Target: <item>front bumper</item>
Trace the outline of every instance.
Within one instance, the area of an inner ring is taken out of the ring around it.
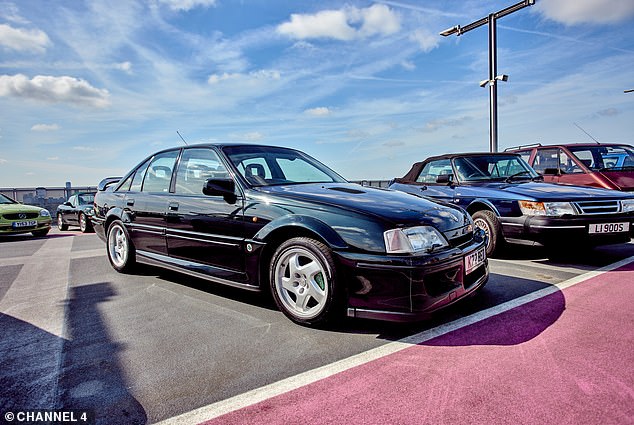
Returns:
[[[348,316],[394,321],[411,321],[429,318],[432,313],[470,295],[487,282],[489,274],[488,263],[486,259],[481,265],[466,275],[465,270],[465,257],[485,247],[484,241],[479,240],[461,247],[427,255],[411,256],[357,254],[345,252],[336,252],[339,269],[348,284]]]
[[[24,233],[28,233],[41,230],[50,229],[52,221],[50,217],[39,217],[34,219],[14,220],[0,219],[0,235],[20,234]],[[33,225],[16,227],[15,223],[26,223],[29,222],[35,222],[35,224]]]
[[[634,216],[630,214],[613,214],[609,215],[599,215],[573,216],[564,218],[560,217],[540,217],[536,216],[508,217],[501,217],[504,236],[508,241],[519,240],[531,241],[544,245],[559,245],[565,243],[581,243],[593,245],[599,245],[617,243],[627,243],[634,235]],[[590,233],[590,224],[611,224],[613,223],[628,223],[629,230],[621,232],[601,233]]]

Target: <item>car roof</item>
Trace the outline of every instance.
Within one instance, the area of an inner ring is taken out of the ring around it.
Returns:
[[[568,148],[573,147],[589,147],[604,146],[608,147],[615,146],[626,146],[631,147],[631,145],[624,143],[602,143],[584,142],[579,143],[567,143],[549,144],[545,145],[541,144],[525,146],[520,146],[508,148],[508,152],[519,151],[525,151],[534,149],[553,148],[564,147]]]

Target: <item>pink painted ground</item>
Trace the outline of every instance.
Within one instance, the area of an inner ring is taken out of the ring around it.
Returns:
[[[210,421],[205,424],[512,424],[560,424],[581,425],[634,424],[634,262],[618,270],[603,274],[565,290],[425,343],[352,369]]]

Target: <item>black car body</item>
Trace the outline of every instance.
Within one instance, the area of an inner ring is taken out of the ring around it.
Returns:
[[[471,153],[467,154],[450,154],[428,158],[422,162],[415,163],[407,174],[391,183],[390,188],[446,201],[465,208],[472,216],[476,225],[484,229],[489,235],[487,250],[489,255],[505,241],[563,247],[571,250],[576,246],[580,246],[627,242],[634,234],[634,195],[604,189],[543,183],[542,178],[516,153]]]
[[[81,231],[85,233],[92,231],[92,219],[94,211],[94,192],[82,192],[70,196],[68,200],[57,207],[56,215],[57,225],[60,230],[67,230],[69,226],[79,226]]]
[[[349,316],[397,320],[421,318],[473,292],[485,284],[488,278],[488,264],[484,254],[484,233],[474,229],[471,218],[462,209],[400,192],[369,188],[349,183],[321,163],[298,151],[279,147],[231,144],[209,144],[170,149],[153,154],[125,176],[114,188],[98,192],[95,199],[94,230],[106,242],[110,262],[116,270],[125,271],[136,261],[157,265],[221,283],[257,291],[270,288],[277,305],[290,319],[303,324],[319,324],[346,310]]]

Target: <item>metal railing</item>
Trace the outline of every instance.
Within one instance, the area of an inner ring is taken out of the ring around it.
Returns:
[[[76,193],[83,192],[97,192],[96,186],[78,186],[76,187],[47,187],[17,188],[0,188],[0,193],[5,195],[17,201],[25,204],[38,206],[47,209],[54,217],[58,206],[66,201],[71,196]]]

